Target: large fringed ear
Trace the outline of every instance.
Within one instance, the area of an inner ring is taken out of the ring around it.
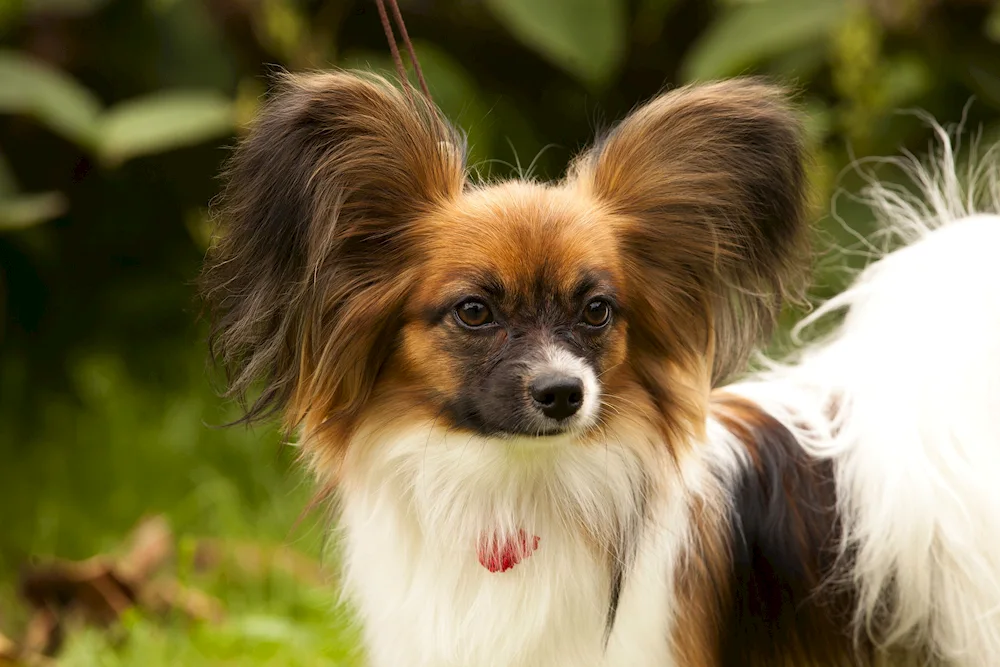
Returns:
[[[807,236],[803,138],[799,120],[783,90],[754,79],[737,80],[682,88],[662,95],[633,112],[600,143],[576,161],[570,177],[572,184],[589,192],[615,214],[631,282],[630,331],[642,338],[640,346],[663,358],[708,355],[713,386],[744,367],[750,350],[766,335],[784,299],[798,289]]]
[[[230,394],[241,398],[258,386],[261,393],[247,408],[247,420],[287,409],[290,426],[317,409],[325,420],[348,416],[363,403],[390,348],[402,303],[415,271],[415,223],[423,214],[460,193],[464,182],[463,141],[427,100],[377,77],[338,72],[302,75],[284,75],[244,141],[237,147],[225,174],[226,185],[216,211],[220,226],[218,240],[210,251],[203,274],[203,292],[213,315],[212,352],[228,370]]]

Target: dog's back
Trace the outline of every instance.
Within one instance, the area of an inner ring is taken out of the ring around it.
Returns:
[[[830,337],[805,347],[792,363],[771,369],[730,390],[756,403],[784,424],[812,458],[833,464],[839,534],[836,564],[826,579],[830,589],[849,587],[853,593],[852,635],[864,644],[899,647],[934,662],[963,667],[983,667],[1000,663],[1000,293],[1000,271],[995,254],[1000,244],[1000,185],[994,151],[962,175],[957,172],[948,135],[940,128],[941,151],[929,168],[908,160],[899,162],[922,191],[911,195],[875,182],[867,193],[888,238],[905,244],[869,266],[846,292],[820,307],[802,326],[842,310],[845,319]]]

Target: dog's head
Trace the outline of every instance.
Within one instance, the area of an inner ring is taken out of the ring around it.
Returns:
[[[262,382],[262,392],[249,411],[251,417],[281,409],[290,424],[329,425],[344,436],[364,418],[415,410],[455,428],[493,435],[537,436],[598,431],[611,418],[632,418],[670,434],[699,428],[710,386],[740,368],[789,290],[804,236],[803,152],[798,122],[780,90],[756,80],[739,80],[674,90],[639,108],[573,164],[568,176],[557,185],[523,181],[476,185],[466,180],[462,140],[430,105],[376,77],[331,73],[286,77],[231,161],[221,207],[222,235],[210,255],[205,275],[206,293],[216,313],[215,350],[231,370],[231,388],[239,394]]]

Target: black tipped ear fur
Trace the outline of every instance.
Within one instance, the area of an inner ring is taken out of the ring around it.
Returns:
[[[289,408],[288,420],[293,425],[315,407],[333,418],[352,412],[365,399],[391,341],[393,323],[413,272],[413,225],[421,213],[458,194],[463,187],[462,140],[419,94],[411,98],[382,78],[338,73],[281,76],[277,89],[227,166],[225,189],[217,209],[221,230],[203,272],[203,292],[213,313],[212,351],[229,371],[230,393],[241,398],[259,382],[263,391],[247,410],[247,420]]]
[[[807,246],[806,203],[803,138],[800,123],[783,90],[752,78],[692,86],[665,93],[632,113],[605,140],[578,160],[570,177],[607,205],[623,220],[620,234],[636,296],[629,322],[646,347],[655,349],[655,356],[710,354],[713,386],[742,369],[750,350],[766,334],[784,299],[796,292]]]

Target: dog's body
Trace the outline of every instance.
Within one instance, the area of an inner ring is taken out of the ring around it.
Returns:
[[[651,667],[739,665],[902,665],[922,661],[956,667],[984,667],[1000,662],[1000,486],[992,482],[1000,472],[1000,274],[990,264],[1000,236],[1000,215],[977,215],[961,197],[950,154],[924,185],[934,208],[921,210],[892,191],[877,191],[889,229],[911,244],[877,262],[825,310],[848,309],[844,325],[790,362],[724,387],[793,283],[806,226],[798,125],[775,89],[753,82],[724,83],[670,93],[639,110],[579,161],[563,184],[465,185],[457,141],[432,110],[378,81],[334,73],[289,80],[234,160],[224,212],[228,230],[206,274],[219,314],[219,352],[233,364],[237,392],[262,376],[267,386],[251,414],[284,408],[320,481],[339,498],[346,592],[363,622],[367,658],[373,667]]]

